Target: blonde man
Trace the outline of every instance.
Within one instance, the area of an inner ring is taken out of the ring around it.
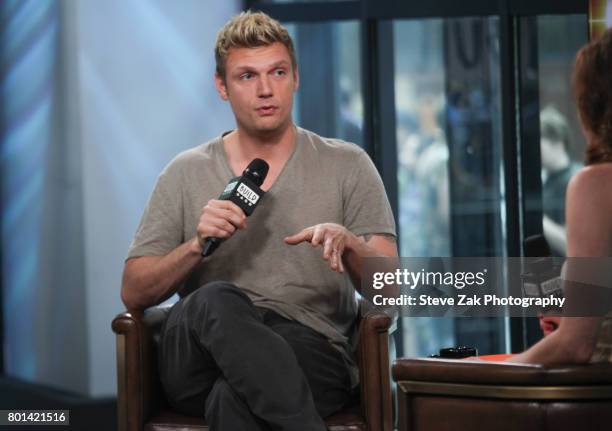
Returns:
[[[231,19],[219,32],[215,48],[217,66],[215,81],[220,97],[230,103],[238,127],[177,156],[162,172],[145,210],[126,260],[121,295],[128,309],[142,309],[158,303],[178,292],[182,299],[173,306],[162,332],[160,343],[160,376],[172,407],[189,415],[204,415],[212,430],[324,430],[323,418],[345,406],[357,384],[355,361],[347,339],[357,313],[353,282],[358,283],[363,256],[396,256],[395,225],[381,181],[368,156],[355,145],[322,137],[295,126],[291,117],[293,97],[300,81],[293,45],[286,29],[265,14],[246,12]],[[261,189],[268,191],[248,222],[242,210],[230,201],[216,199],[231,177],[241,173],[253,158],[265,159],[270,169]],[[213,256],[202,258],[202,247],[209,236],[226,239]]]

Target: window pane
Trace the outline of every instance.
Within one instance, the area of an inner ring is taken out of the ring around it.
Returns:
[[[543,229],[553,254],[561,256],[566,254],[565,215],[565,202],[566,188],[570,179],[582,166],[582,155],[585,145],[571,93],[571,74],[576,53],[587,41],[587,21],[583,15],[570,15],[568,16],[543,16],[537,18],[537,58],[538,94],[540,135]]]
[[[395,99],[397,131],[400,250],[402,256],[500,256],[504,254],[502,148],[501,150],[498,22],[497,18],[462,18],[394,21],[395,73]],[[460,319],[419,317],[402,319],[404,355],[431,355],[442,347],[465,344],[477,347],[481,353],[498,353],[504,351],[504,319]]]
[[[343,21],[339,22],[290,24],[286,26],[293,38],[297,54],[298,67],[300,72],[300,88],[296,95],[294,106],[294,121],[300,126],[313,131],[323,136],[339,138],[362,146],[363,109],[361,75],[361,54],[359,42],[360,26],[357,21]]]
[[[339,1],[352,1],[350,0],[259,0],[258,3],[320,3],[334,1],[334,2]]]

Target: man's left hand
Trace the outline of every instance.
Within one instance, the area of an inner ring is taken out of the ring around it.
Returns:
[[[333,223],[322,223],[306,228],[296,234],[289,236],[284,239],[287,244],[294,245],[304,242],[310,242],[313,247],[323,246],[323,258],[328,261],[331,269],[340,273],[344,273],[344,266],[342,260],[343,255],[348,243],[354,238],[353,234],[343,226]]]

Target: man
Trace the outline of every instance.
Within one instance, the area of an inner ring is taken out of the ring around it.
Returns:
[[[360,269],[364,256],[397,256],[394,220],[380,179],[367,155],[355,145],[323,138],[293,125],[291,114],[294,93],[298,89],[299,77],[293,45],[285,28],[264,14],[247,12],[233,18],[219,31],[215,49],[217,66],[215,81],[221,98],[230,102],[238,128],[176,157],[160,175],[129,251],[123,277],[122,298],[128,309],[140,309],[159,303],[177,291],[182,298],[172,309],[162,331],[160,343],[160,376],[169,401],[177,410],[193,415],[204,415],[212,430],[325,430],[322,419],[344,406],[357,382],[356,366],[347,338],[357,313],[353,286],[358,288]],[[249,221],[239,207],[228,201],[216,200],[231,177],[241,173],[254,157],[266,160],[271,168],[261,188],[267,192]],[[203,259],[201,253],[207,237],[226,239],[212,256]]]

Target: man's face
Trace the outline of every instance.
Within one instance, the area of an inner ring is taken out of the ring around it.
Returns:
[[[293,99],[293,94],[298,86],[298,71],[293,69],[290,56],[285,46],[278,42],[268,46],[253,48],[231,48],[226,63],[226,75],[224,81],[218,74],[215,78],[217,89],[224,100],[229,100],[239,127],[250,133],[257,134],[268,134],[281,131],[291,123],[291,115]]]

